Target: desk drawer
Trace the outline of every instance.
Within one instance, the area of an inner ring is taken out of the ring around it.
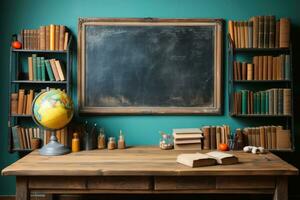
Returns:
[[[216,185],[216,181],[215,177],[194,177],[190,176],[182,177],[176,177],[170,176],[172,177],[165,176],[167,177],[155,177],[154,185],[156,191],[157,190],[192,190],[211,189],[215,189]]]
[[[46,177],[30,177],[28,185],[30,189],[62,189],[60,188],[69,189],[85,189],[86,187],[86,181],[84,177],[48,177],[44,176]]]
[[[111,176],[113,177],[91,177],[88,179],[88,183],[87,185],[88,189],[112,190],[150,190],[152,187],[151,182],[151,178],[149,177],[137,176],[139,177],[130,177],[132,176],[126,177],[117,177]]]
[[[217,183],[216,181],[217,189],[271,189],[275,188],[275,178],[266,176],[267,177],[261,176],[225,176],[221,177],[217,177]]]

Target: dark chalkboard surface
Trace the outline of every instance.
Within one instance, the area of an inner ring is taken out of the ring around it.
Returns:
[[[83,27],[84,35],[83,41],[84,50],[81,54],[84,61],[84,70],[79,70],[85,75],[80,83],[84,93],[82,109],[87,108],[95,108],[94,111],[101,113],[118,113],[118,109],[122,113],[184,113],[188,110],[192,113],[200,113],[212,111],[219,112],[216,108],[216,81],[216,73],[221,71],[217,66],[216,52],[217,35],[216,28],[217,23],[195,23],[194,25],[182,23],[132,23],[120,24],[116,23],[106,24],[88,24]]]

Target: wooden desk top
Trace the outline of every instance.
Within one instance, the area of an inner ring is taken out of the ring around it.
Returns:
[[[297,175],[299,170],[271,153],[256,155],[250,153],[238,152],[229,152],[236,155],[239,159],[240,163],[233,165],[220,165],[196,168],[192,168],[176,163],[176,158],[179,153],[191,153],[196,151],[170,150],[161,150],[155,147],[134,147],[124,150],[101,150],[83,151],[60,156],[51,157],[39,155],[38,151],[34,151],[6,168],[2,171],[2,175],[33,176],[192,176],[203,175],[207,176],[230,175],[279,175]]]

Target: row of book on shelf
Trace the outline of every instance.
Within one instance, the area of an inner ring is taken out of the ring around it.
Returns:
[[[37,54],[32,54],[32,56],[28,58],[28,66],[27,64],[28,70],[28,74],[24,75],[25,73],[21,75],[20,79],[23,79],[33,81],[44,81],[48,80],[53,81],[65,81],[66,79],[65,73],[66,74],[65,68],[61,61],[54,59],[46,59],[43,57],[38,57]]]
[[[246,21],[235,21],[229,20],[228,29],[229,34],[236,48],[288,48],[290,44],[290,20],[287,18],[281,18],[278,20],[276,20],[275,16],[255,16]]]
[[[282,54],[282,55],[274,57],[272,56],[254,56],[253,59],[253,63],[250,63],[234,61],[233,75],[233,79],[236,80],[290,80],[291,74],[291,70],[290,55],[286,55]]]
[[[16,150],[21,150],[32,149],[32,144],[31,142],[33,138],[40,138],[42,142],[41,141],[41,145],[46,145],[50,140],[51,132],[47,130],[41,128],[35,127],[22,127],[18,125],[11,127],[13,143],[13,149]],[[56,131],[56,135],[59,142],[65,146],[69,146],[68,132],[67,128],[62,128],[64,129],[58,130]]]
[[[273,88],[264,91],[260,91],[256,92],[248,90],[244,90],[238,91],[234,93],[234,104],[233,115],[249,115],[253,114],[272,115],[292,115],[291,95],[291,91],[292,92],[290,88]]]
[[[259,146],[263,147],[267,149],[277,149],[279,150],[290,149],[292,148],[291,143],[291,132],[289,129],[285,129],[281,126],[260,126],[258,127],[249,127],[242,129],[243,130],[239,129],[236,131],[242,131],[243,134],[245,138],[246,142],[249,146]]]
[[[19,35],[18,39],[23,45],[23,49],[42,50],[58,50],[60,51],[67,50],[69,37],[69,33],[64,25],[55,25],[53,24],[45,26],[40,26],[40,28],[36,29],[23,29]]]
[[[272,125],[270,126],[248,127],[242,129],[237,127],[235,133],[231,133],[230,126],[226,125],[221,126],[204,126],[201,128],[195,128],[173,129],[174,146],[175,150],[177,149],[181,150],[183,149],[206,150],[210,150],[219,149],[219,145],[224,143],[229,145],[231,149],[241,150],[243,147],[248,145],[253,146],[259,146],[263,147],[267,149],[276,149],[280,150],[292,148],[291,143],[291,131],[288,129],[284,129],[283,126],[276,126]]]
[[[31,115],[32,113],[32,103],[35,97],[39,92],[43,92],[47,90],[48,89],[41,89],[40,91],[36,91],[32,89],[27,90],[23,89],[19,89],[18,92],[15,92],[11,93],[11,99],[10,97],[11,105],[10,112],[12,116],[17,115]]]

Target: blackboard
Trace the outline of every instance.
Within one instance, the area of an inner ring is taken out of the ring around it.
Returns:
[[[155,20],[144,20],[128,21],[124,20],[109,22],[99,19],[94,19],[92,24],[90,20],[81,20],[80,26],[82,33],[80,33],[81,57],[79,73],[79,86],[81,95],[79,101],[81,111],[104,114],[126,114],[142,113],[146,114],[191,113],[201,114],[206,113],[220,113],[220,94],[220,88],[221,76],[216,74],[221,72],[220,67],[221,63],[220,58],[221,45],[220,44],[221,24],[219,20],[174,21]]]

